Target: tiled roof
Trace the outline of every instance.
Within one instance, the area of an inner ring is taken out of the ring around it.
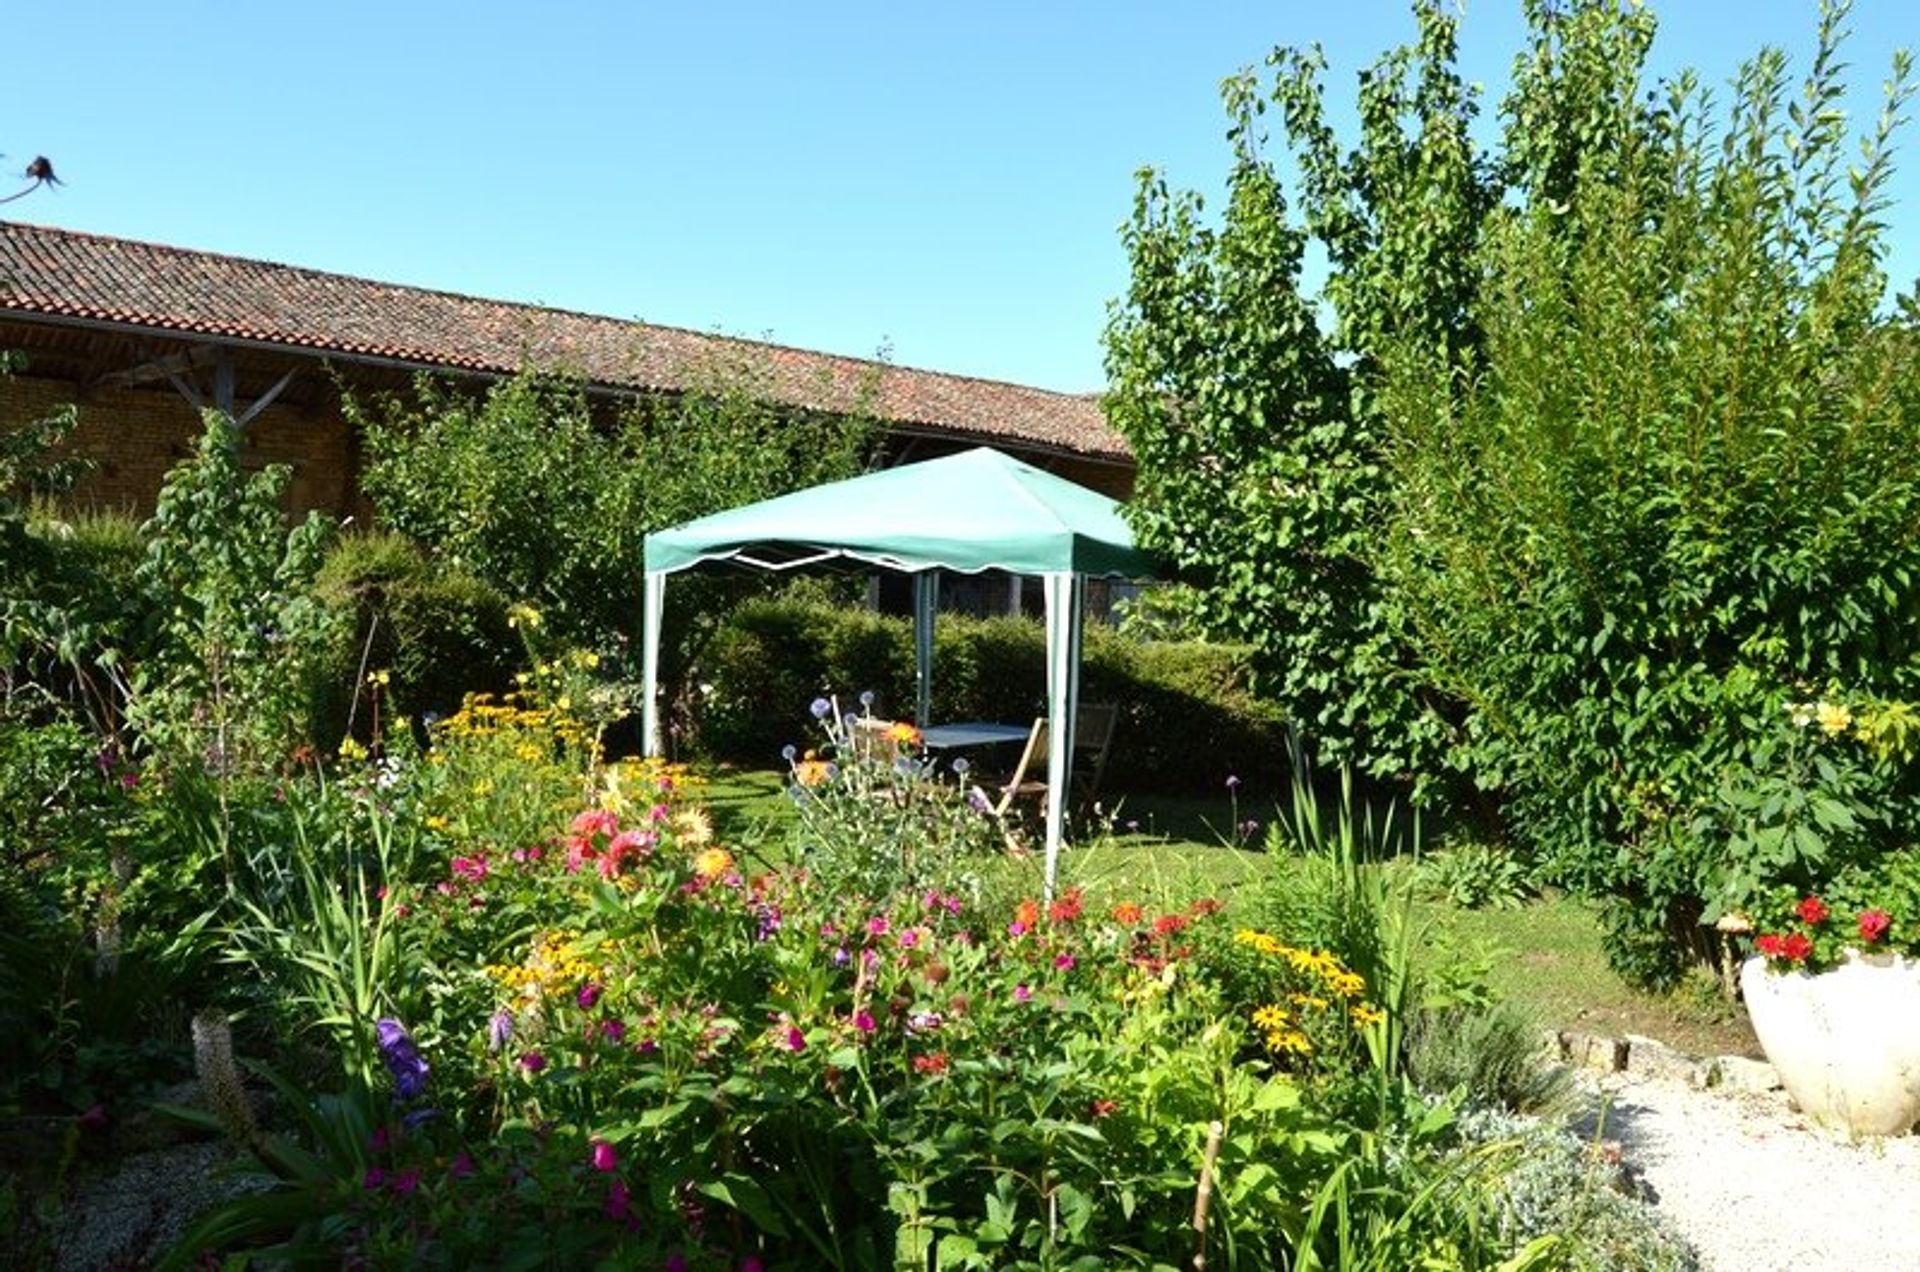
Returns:
[[[674,391],[698,387],[741,365],[768,396],[787,405],[826,410],[847,410],[871,382],[873,411],[888,423],[1100,457],[1126,459],[1126,445],[1105,425],[1096,395],[1067,394],[620,319],[384,283],[279,264],[16,222],[0,222],[0,315],[42,315],[454,370],[507,374],[527,366],[568,370],[598,384],[621,389]]]

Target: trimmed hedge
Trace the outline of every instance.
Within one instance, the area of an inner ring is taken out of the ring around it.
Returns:
[[[777,762],[782,746],[809,741],[808,702],[824,693],[838,694],[843,711],[852,709],[861,690],[875,691],[877,714],[912,714],[914,665],[911,620],[857,610],[778,600],[746,603],[734,612],[697,663],[693,727],[698,745],[716,758],[761,765]],[[1230,773],[1253,785],[1271,787],[1281,781],[1285,752],[1281,713],[1253,694],[1247,648],[1200,642],[1141,642],[1092,625],[1087,629],[1081,693],[1084,701],[1114,701],[1122,708],[1105,781],[1111,792],[1216,793]],[[1032,620],[941,615],[936,631],[933,713],[936,719],[1027,720],[1045,712],[1044,631]]]
[[[389,671],[388,701],[417,725],[423,713],[452,714],[468,692],[508,692],[524,653],[508,623],[506,598],[477,578],[429,560],[404,536],[379,532],[343,538],[331,552],[315,583],[316,594],[342,618],[315,706],[315,738],[329,748],[345,736],[350,711],[354,714],[353,732],[365,739],[371,721],[364,696],[354,713],[353,696],[363,685],[363,671]]]

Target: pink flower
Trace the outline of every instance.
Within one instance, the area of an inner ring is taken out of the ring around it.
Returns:
[[[393,1191],[400,1194],[411,1194],[417,1187],[420,1181],[421,1173],[416,1167],[401,1172],[393,1176],[390,1185]]]
[[[1060,970],[1070,970],[1077,964],[1074,955],[1063,953],[1055,957],[1054,966]]]
[[[864,1009],[855,1013],[853,1020],[853,1025],[860,1033],[867,1034],[872,1033],[877,1026],[873,1016]]]
[[[789,1050],[796,1053],[805,1050],[807,1044],[804,1034],[797,1026],[789,1025],[785,1033],[785,1044]]]
[[[596,835],[612,836],[618,833],[618,819],[612,812],[602,809],[592,809],[581,813],[571,822],[570,831],[574,836],[586,838]]]
[[[867,927],[870,934],[876,936],[885,935],[890,929],[890,922],[885,916],[877,916],[869,920]]]
[[[611,1144],[603,1140],[595,1140],[591,1142],[590,1159],[594,1169],[601,1172],[614,1172],[618,1167],[618,1159],[616,1151]]]
[[[1028,925],[1019,921],[1014,921],[1008,925],[1007,931],[1011,937],[1018,938],[1024,936],[1028,930]]]
[[[1878,909],[1871,909],[1861,913],[1858,918],[1858,929],[1862,939],[1870,943],[1879,941],[1884,937],[1891,923],[1891,917],[1888,912]]]
[[[899,938],[899,942],[903,947],[910,948],[917,946],[919,939],[918,930],[910,928],[902,932]]]
[[[1022,983],[1015,986],[1013,996],[1016,1002],[1025,1003],[1031,1000],[1032,992],[1028,985]]]
[[[605,1206],[605,1212],[608,1218],[617,1221],[625,1221],[629,1216],[631,1211],[629,1190],[622,1180],[616,1178],[611,1184]]]
[[[482,856],[469,857],[457,856],[452,859],[451,866],[454,873],[462,878],[472,882],[479,882],[485,879],[490,869]]]
[[[739,1268],[739,1272],[763,1272],[764,1268],[763,1260],[756,1254],[749,1254],[742,1259]]]

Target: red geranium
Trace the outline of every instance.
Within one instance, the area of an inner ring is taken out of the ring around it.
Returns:
[[[1778,934],[1764,934],[1757,938],[1755,944],[1760,953],[1770,959],[1784,958],[1784,938]]]
[[[1858,917],[1858,929],[1862,939],[1870,943],[1879,941],[1884,937],[1891,923],[1891,915],[1884,910],[1872,909],[1862,912]]]
[[[1828,906],[1817,897],[1809,896],[1802,900],[1796,908],[1796,913],[1803,922],[1812,925],[1822,923],[1831,915]]]
[[[1800,933],[1793,933],[1785,937],[1782,943],[1782,955],[1787,961],[1795,963],[1802,962],[1811,954],[1813,946],[1810,938]]]

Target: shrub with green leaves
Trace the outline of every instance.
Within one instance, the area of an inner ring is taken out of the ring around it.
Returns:
[[[1114,702],[1121,709],[1103,785],[1107,794],[1137,791],[1217,791],[1228,774],[1239,774],[1255,788],[1272,788],[1283,780],[1285,750],[1279,709],[1254,694],[1247,647],[1198,641],[1153,643],[1089,624],[1082,673],[1082,702]],[[701,691],[693,703],[697,741],[711,754],[745,763],[771,764],[785,744],[803,742],[790,727],[797,707],[841,687],[876,693],[875,713],[890,718],[912,715],[914,666],[911,621],[864,610],[768,599],[746,603],[733,611],[694,671]],[[936,625],[932,708],[936,719],[1028,722],[1046,712],[1044,632],[1037,622],[1000,617],[984,619],[942,614]]]
[[[1908,58],[1897,58],[1884,114],[1856,154],[1840,104],[1843,5],[1825,8],[1815,60],[1796,87],[1777,51],[1747,62],[1723,113],[1685,76],[1650,87],[1641,81],[1646,49],[1600,64],[1578,88],[1603,124],[1559,162],[1522,152],[1515,200],[1487,222],[1470,311],[1482,341],[1462,368],[1413,331],[1386,347],[1382,403],[1393,433],[1394,573],[1407,622],[1436,684],[1473,710],[1466,742],[1483,785],[1509,791],[1515,823],[1562,879],[1609,899],[1615,963],[1645,979],[1671,980],[1710,903],[1740,903],[1766,882],[1814,879],[1848,859],[1892,848],[1913,822],[1915,771],[1857,746],[1814,748],[1785,726],[1796,700],[1909,702],[1920,694],[1920,363],[1913,308],[1886,309],[1886,203],[1893,132],[1908,93]],[[1615,20],[1582,8],[1543,55],[1571,65]]]

